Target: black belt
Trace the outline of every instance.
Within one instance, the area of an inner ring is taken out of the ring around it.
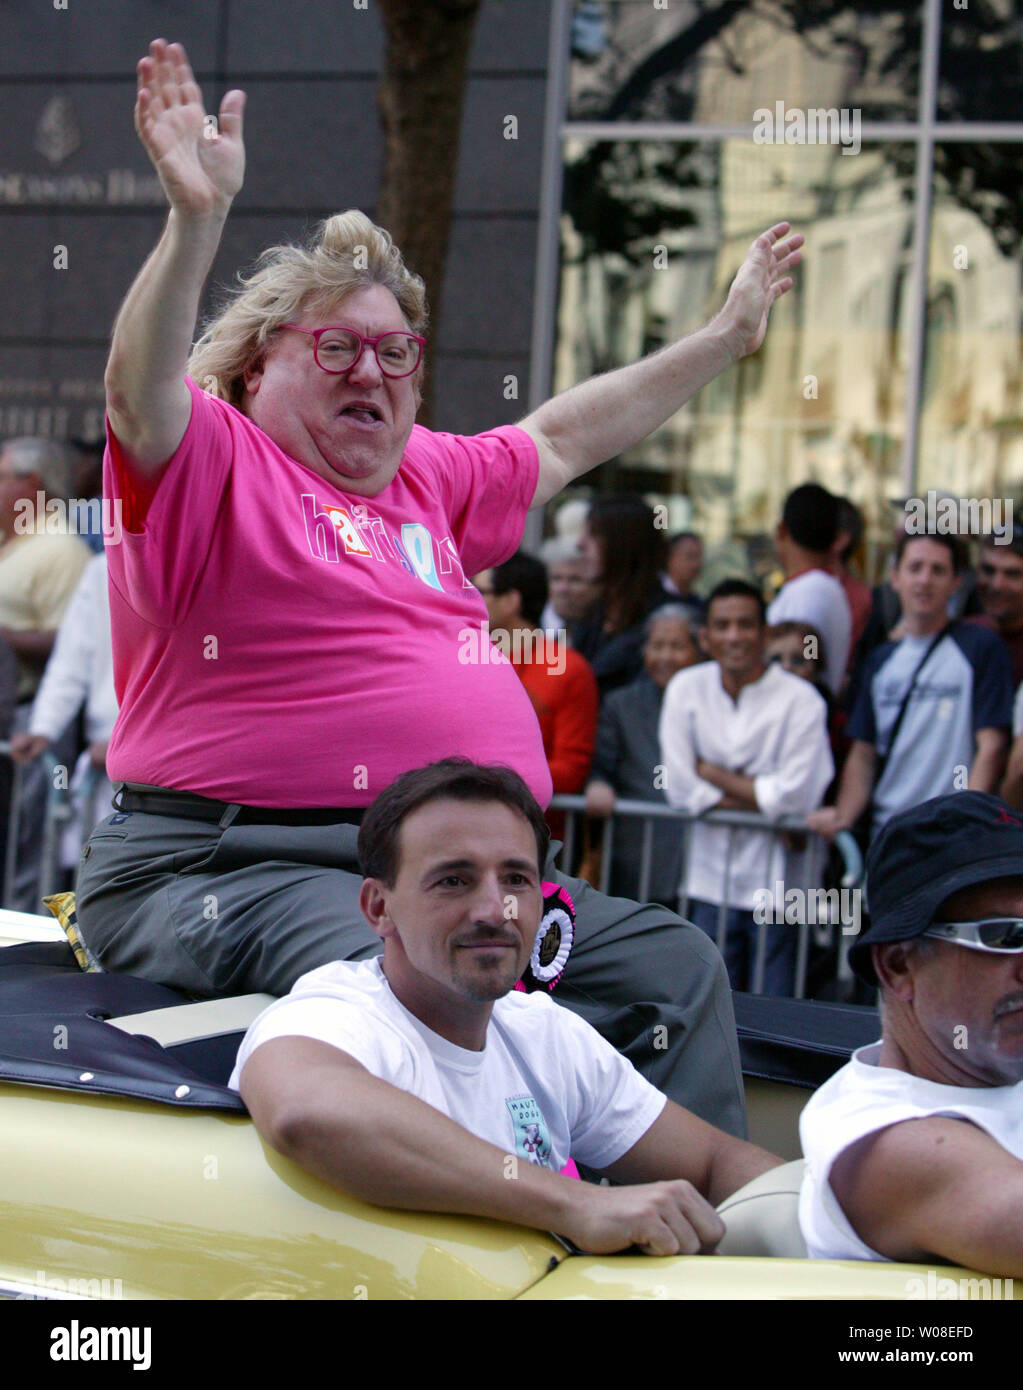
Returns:
[[[233,818],[226,815],[236,804],[219,801],[196,794],[166,789],[155,791],[133,790],[124,785],[115,793],[114,804],[119,811],[156,814],[214,823],[226,820],[228,824],[307,825],[360,824],[366,808],[306,808],[284,809],[238,806]]]

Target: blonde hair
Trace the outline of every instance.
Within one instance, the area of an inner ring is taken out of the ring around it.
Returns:
[[[251,275],[239,274],[240,286],[194,344],[186,369],[197,385],[241,408],[245,390],[243,376],[281,327],[310,311],[325,313],[339,300],[355,291],[379,284],[392,292],[412,332],[423,333],[428,317],[423,280],[408,270],[389,233],[357,210],[348,210],[321,222],[308,244],[271,246],[259,256]]]

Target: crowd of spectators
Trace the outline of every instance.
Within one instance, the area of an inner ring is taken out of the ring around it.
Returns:
[[[1023,589],[1023,535],[976,537],[976,569],[970,568],[969,539],[895,527],[888,572],[873,589],[862,575],[863,516],[853,502],[806,482],[788,494],[773,538],[779,578],[767,607],[771,585],[737,578],[702,587],[705,552],[701,537],[689,529],[667,537],[647,502],[632,494],[599,495],[584,512],[573,499],[541,552],[546,569],[520,551],[507,565],[478,577],[497,634],[510,617],[561,636],[581,661],[555,681],[514,659],[539,716],[556,792],[583,792],[591,827],[604,823],[621,801],[669,804],[695,820],[687,839],[678,820],[656,819],[650,832],[635,815],[617,816],[605,875],[612,893],[675,905],[722,944],[733,987],[785,994],[792,991],[796,935],[780,919],[759,932],[753,917],[754,894],[782,883],[810,888],[832,881],[825,848],[841,831],[851,831],[863,847],[892,815],[934,796],[965,788],[996,793],[1023,807],[1023,693]],[[706,820],[703,813],[728,810],[804,819],[811,836]],[[551,717],[551,693],[560,685],[575,711],[560,718],[576,735],[569,763]],[[599,695],[599,715],[582,673],[588,663]],[[599,873],[600,857],[585,856],[586,872]],[[552,812],[555,833],[563,833],[563,818]]]
[[[4,884],[4,902],[21,911],[37,911],[47,805],[55,792],[66,792],[73,801],[73,817],[65,829],[56,868],[69,881],[84,834],[109,803],[111,790],[104,771],[105,748],[117,714],[113,682],[103,514],[98,501],[100,448],[81,440],[70,447],[50,439],[23,437],[5,441],[0,450],[0,737],[9,740],[12,760],[20,769],[16,784],[10,761],[4,760],[3,827],[15,841],[13,882]]]

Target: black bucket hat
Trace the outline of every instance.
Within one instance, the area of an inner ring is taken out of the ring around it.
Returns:
[[[960,889],[1002,877],[1023,877],[1023,815],[993,795],[972,791],[963,791],[929,800],[891,818],[873,841],[867,857],[866,882],[871,926],[849,950],[849,963],[860,978],[872,985],[879,984],[871,959],[871,945],[912,939],[922,934],[933,922],[942,903]]]

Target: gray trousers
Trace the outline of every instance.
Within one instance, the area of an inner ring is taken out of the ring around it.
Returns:
[[[78,921],[86,943],[105,969],[138,975],[204,997],[260,992],[285,995],[299,976],[333,960],[368,958],[381,952],[381,942],[360,913],[356,826],[218,825],[154,814],[118,812],[100,823],[83,850],[77,886]],[[577,908],[576,942],[554,999],[587,1020],[670,1098],[729,1132],[746,1137],[746,1118],[731,995],[722,959],[710,938],[666,909],[605,896],[582,881],[557,872],[549,860],[546,876],[567,888]]]

